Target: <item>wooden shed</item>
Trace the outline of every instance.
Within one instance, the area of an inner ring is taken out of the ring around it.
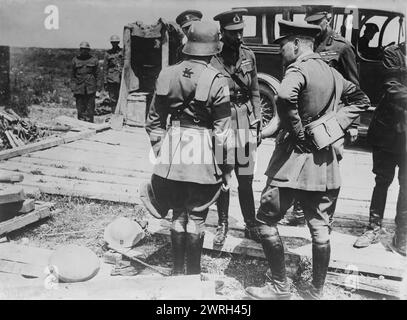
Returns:
[[[172,22],[167,22],[160,18],[155,24],[147,25],[140,21],[128,24],[124,28],[123,40],[124,62],[120,92],[115,114],[123,115],[125,123],[132,125],[144,125],[145,116],[154,91],[155,82],[162,68],[175,63],[177,48],[182,44],[182,32],[176,24]]]

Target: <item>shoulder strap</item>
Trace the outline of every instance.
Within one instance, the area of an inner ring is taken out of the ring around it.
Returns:
[[[336,103],[335,98],[337,89],[336,80],[333,71],[331,67],[328,68],[330,69],[333,79],[334,89],[333,89],[330,97],[328,102],[324,108],[312,119],[315,120],[319,118],[326,113],[326,112],[331,105],[333,100],[334,102],[334,111],[336,111]]]
[[[203,70],[198,80],[196,89],[195,94],[195,100],[203,102],[207,102],[209,94],[212,84],[214,80],[218,75],[219,71],[210,67],[208,67]]]
[[[228,73],[234,82],[240,87],[242,91],[250,97],[251,97],[251,91],[246,85],[236,74],[229,71],[225,66],[219,59],[217,56],[215,56],[216,58],[222,66],[224,70]]]

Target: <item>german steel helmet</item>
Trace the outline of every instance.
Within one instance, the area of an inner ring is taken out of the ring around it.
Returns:
[[[110,42],[120,42],[120,37],[117,35],[112,35],[110,38]]]
[[[62,282],[77,282],[89,280],[97,274],[100,268],[100,260],[94,252],[88,248],[72,244],[59,247],[55,250],[50,257],[48,263],[48,272],[53,274]]]
[[[82,41],[79,46],[79,48],[83,48],[90,49],[90,46],[88,42],[84,41]]]
[[[187,35],[187,41],[182,51],[184,54],[196,56],[209,56],[214,55],[220,52],[220,48],[218,28],[214,25],[210,23],[198,21],[192,23]]]
[[[104,232],[104,239],[111,247],[116,248],[130,248],[137,244],[145,235],[143,230],[140,225],[136,222],[124,217],[119,217],[109,224],[106,228]]]

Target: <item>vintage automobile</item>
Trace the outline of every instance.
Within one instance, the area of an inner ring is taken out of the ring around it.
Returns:
[[[381,96],[381,89],[383,81],[381,59],[384,48],[390,45],[400,43],[405,41],[406,28],[403,13],[383,10],[360,8],[354,6],[344,7],[337,7],[333,6],[330,13],[332,17],[331,22],[333,28],[355,46],[361,89],[370,97],[373,107],[361,117],[361,124],[358,131],[362,135],[366,134],[367,128],[371,118],[372,112],[379,101]],[[304,21],[306,10],[305,6],[286,6],[240,7],[249,10],[245,17],[244,41],[254,52],[256,56],[263,116],[265,125],[273,118],[276,112],[275,99],[278,87],[283,75],[283,69],[278,45],[273,44],[273,40],[279,36],[278,20]],[[378,27],[378,31],[369,43],[369,53],[367,54],[359,48],[359,40],[363,36],[367,23],[374,24]]]

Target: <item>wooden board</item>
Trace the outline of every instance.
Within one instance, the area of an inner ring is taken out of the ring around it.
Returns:
[[[69,126],[82,128],[96,130],[96,131],[100,131],[108,129],[110,129],[110,124],[108,123],[97,124],[84,121],[70,117],[66,116],[60,116],[55,119],[56,123],[58,123],[62,125],[67,125]]]
[[[0,160],[3,160],[29,153],[36,151],[45,149],[49,148],[65,143],[77,140],[77,139],[81,139],[85,137],[89,137],[96,132],[92,130],[87,130],[87,131],[76,133],[69,134],[65,137],[51,138],[41,141],[25,145],[25,146],[18,147],[11,149],[0,151]]]
[[[53,211],[50,209],[53,205],[51,202],[46,204],[36,205],[34,211],[20,215],[8,220],[4,221],[0,223],[0,237],[6,234],[24,227],[30,224],[43,219],[52,215]]]
[[[349,290],[360,290],[372,292],[385,295],[390,296],[400,297],[401,291],[402,282],[400,281],[386,279],[382,279],[371,277],[366,277],[361,275],[353,274],[344,274],[332,272],[328,272],[326,282],[329,283],[344,287]]]
[[[333,232],[331,236],[332,251],[331,255],[330,268],[345,270],[349,270],[352,266],[356,266],[361,273],[369,273],[386,276],[395,277],[403,277],[404,273],[407,268],[407,260],[394,253],[385,250],[380,243],[365,249],[357,249],[353,248],[353,243],[356,237]],[[211,227],[207,227],[205,231],[204,247],[205,249],[252,256],[264,258],[264,253],[261,245],[251,240],[229,234],[223,246],[219,247],[213,245],[213,240],[215,233],[215,229]],[[302,259],[312,257],[312,244],[307,244],[297,248],[286,248],[286,261],[291,269],[295,269],[296,264]],[[150,220],[148,229],[152,233],[156,233],[169,236],[170,223],[166,220]],[[305,229],[298,228],[294,234],[295,227],[280,226],[279,229],[281,236],[293,237],[293,235],[302,238],[309,239],[309,235]]]
[[[99,281],[90,281],[81,283],[59,284],[58,288],[54,290],[46,290],[43,285],[28,285],[20,282],[18,286],[5,286],[2,291],[4,299],[14,299],[17,297],[25,299],[73,299],[86,300],[93,299],[109,300],[113,299],[126,300],[147,299],[145,300],[155,299],[198,300],[215,298],[215,286],[214,281],[201,281],[200,275],[191,275],[187,276],[161,277],[154,276],[134,277],[113,277]]]
[[[12,185],[4,189],[0,189],[0,205],[3,204],[18,202],[26,200],[25,199],[25,194],[23,189],[19,186]]]

